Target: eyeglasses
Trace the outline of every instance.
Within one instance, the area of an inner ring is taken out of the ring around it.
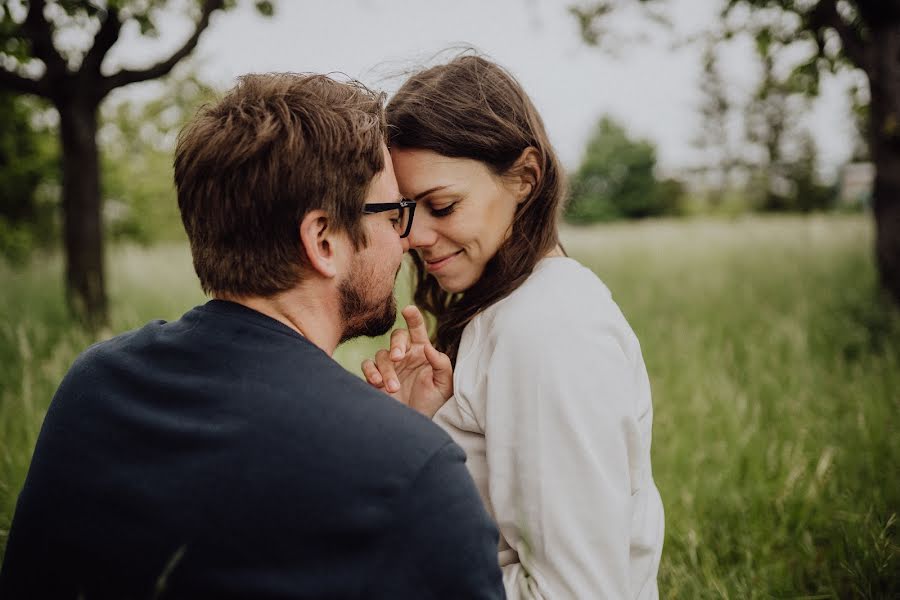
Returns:
[[[402,199],[401,201],[389,203],[367,203],[363,205],[363,214],[374,214],[394,210],[398,210],[398,216],[392,220],[395,229],[402,239],[407,237],[411,230],[416,204],[415,200]]]

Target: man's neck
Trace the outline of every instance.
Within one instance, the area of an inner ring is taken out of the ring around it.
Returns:
[[[340,341],[342,332],[340,317],[340,308],[335,294],[330,294],[325,290],[309,290],[299,286],[271,297],[247,296],[236,296],[225,294],[217,294],[215,298],[240,304],[278,321],[300,334],[331,356]]]

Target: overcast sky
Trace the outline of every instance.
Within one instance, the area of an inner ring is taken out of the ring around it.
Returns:
[[[665,33],[631,11],[618,16],[612,27],[626,37],[648,32],[650,38],[612,40],[612,53],[585,46],[580,38],[575,20],[567,11],[571,0],[279,0],[274,19],[258,17],[246,3],[235,11],[216,15],[196,50],[193,65],[202,79],[226,89],[237,75],[248,72],[283,71],[342,72],[389,93],[401,83],[398,73],[422,63],[447,46],[471,45],[501,63],[518,77],[541,111],[552,139],[567,167],[576,168],[589,132],[600,115],[610,113],[623,122],[633,134],[653,140],[658,146],[661,167],[670,172],[699,160],[690,142],[701,123],[697,113],[701,47],[697,45],[673,48],[673,42],[712,27],[719,0],[668,0],[675,32]],[[809,116],[819,146],[826,175],[848,158],[851,129],[844,92],[846,80],[825,82],[823,97]],[[163,38],[144,42],[128,30],[104,66],[108,69],[120,64],[143,66],[177,45],[189,34],[189,24],[182,20],[162,23]],[[721,57],[734,98],[744,98],[755,85],[756,67],[749,44],[737,45]]]

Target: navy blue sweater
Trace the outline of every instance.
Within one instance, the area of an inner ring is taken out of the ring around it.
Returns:
[[[238,304],[214,300],[171,323],[159,321],[91,347],[76,360],[51,403],[16,510],[0,576],[0,598],[150,598],[503,598],[503,591],[496,555],[497,533],[464,466],[465,454],[436,425],[351,375],[318,348],[283,324]]]

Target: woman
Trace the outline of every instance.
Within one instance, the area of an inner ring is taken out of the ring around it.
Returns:
[[[564,195],[564,175],[535,108],[514,77],[495,64],[472,55],[414,74],[387,105],[391,154],[401,193],[418,202],[408,236],[416,268],[415,303],[436,318],[435,350],[430,343],[421,314],[412,306],[403,311],[410,329],[394,331],[390,347],[362,364],[367,380],[434,419],[468,453],[467,465],[500,531],[499,557],[509,598],[657,598],[656,578],[663,538],[663,509],[651,472],[650,455],[652,412],[648,379],[637,339],[603,283],[592,272],[566,256],[558,241],[557,218]]]

